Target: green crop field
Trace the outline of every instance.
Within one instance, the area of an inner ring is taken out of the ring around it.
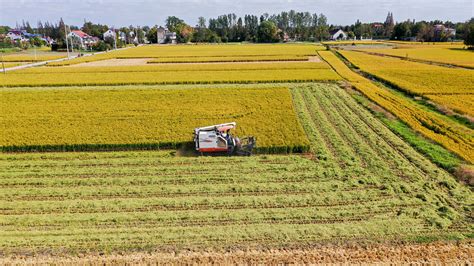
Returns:
[[[0,180],[0,249],[9,254],[32,252],[40,253],[149,250],[179,250],[185,248],[223,248],[244,245],[248,247],[261,245],[278,247],[285,244],[357,239],[361,238],[374,241],[438,239],[445,238],[465,239],[472,233],[472,224],[468,223],[469,207],[473,202],[472,194],[447,173],[435,166],[386,128],[343,90],[333,85],[308,85],[293,87],[292,92],[299,117],[311,141],[313,156],[289,155],[264,155],[252,157],[175,157],[171,151],[68,153],[2,154],[0,161],[2,176]]]

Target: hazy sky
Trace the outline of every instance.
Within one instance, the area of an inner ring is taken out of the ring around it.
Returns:
[[[388,11],[393,12],[396,22],[408,19],[423,20],[442,19],[440,20],[464,21],[474,16],[474,0],[177,0],[173,1],[155,0],[18,0],[0,0],[0,25],[15,26],[16,22],[27,20],[34,26],[38,20],[56,22],[61,16],[67,24],[82,26],[84,19],[112,26],[145,25],[162,25],[167,16],[174,15],[184,19],[188,24],[195,25],[199,16],[210,17],[215,17],[221,14],[234,13],[238,15],[249,14],[259,15],[265,12],[270,14],[292,9],[314,13],[324,13],[328,18],[329,24],[352,24],[358,19],[364,22],[384,21]]]

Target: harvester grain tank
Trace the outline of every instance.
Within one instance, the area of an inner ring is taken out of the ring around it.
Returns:
[[[196,128],[195,127],[194,134],[195,149],[202,154],[215,154],[224,153],[230,155],[243,155],[250,156],[256,144],[256,139],[252,136],[240,138],[233,136],[230,132],[231,130],[236,128],[236,122],[232,122],[221,124]]]

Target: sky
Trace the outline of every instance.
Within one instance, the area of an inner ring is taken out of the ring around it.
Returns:
[[[311,13],[322,13],[328,16],[328,24],[343,25],[353,24],[357,19],[363,22],[383,22],[388,12],[393,12],[395,21],[403,21],[407,19],[424,20],[432,20],[437,19],[458,22],[465,21],[474,16],[474,0],[178,0],[172,1],[154,0],[0,0],[0,25],[16,26],[16,22],[21,24],[22,20],[29,21],[33,27],[39,20],[57,22],[61,16],[67,25],[81,26],[85,20],[116,27],[132,25],[139,26],[163,25],[167,16],[173,15],[181,18],[191,25],[196,25],[198,16],[202,16],[206,18],[215,17],[222,14],[234,13],[240,16],[246,14],[259,15],[265,13],[273,14],[293,9],[297,11],[307,11]]]

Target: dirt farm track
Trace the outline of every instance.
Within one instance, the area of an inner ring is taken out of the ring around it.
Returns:
[[[86,265],[90,264],[99,265],[156,263],[211,264],[218,262],[224,264],[258,264],[262,263],[269,264],[280,264],[331,263],[347,263],[404,264],[408,263],[421,264],[435,264],[472,265],[474,258],[474,246],[472,242],[467,242],[435,242],[427,244],[369,244],[365,245],[357,244],[335,245],[327,245],[302,248],[269,249],[265,250],[229,250],[224,252],[202,251],[198,252],[188,251],[161,253],[148,253],[118,254],[106,255],[102,254],[70,256],[57,256],[53,257],[45,255],[5,257],[0,259],[0,264],[53,264],[68,265],[77,264]]]

